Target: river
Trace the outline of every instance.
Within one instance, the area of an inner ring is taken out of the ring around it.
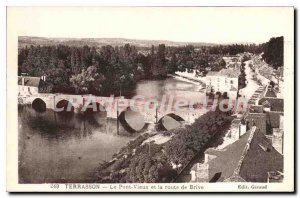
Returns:
[[[100,162],[111,160],[114,154],[131,140],[137,137],[140,133],[128,133],[121,125],[117,135],[117,124],[116,120],[106,118],[105,112],[100,113],[92,116],[77,115],[69,116],[62,116],[50,110],[43,113],[37,113],[29,106],[21,106],[19,110],[18,118],[19,138],[19,183],[50,183],[59,182],[63,183],[70,182],[77,182],[82,183],[95,181],[97,167]],[[162,80],[150,80],[140,81],[137,85],[133,95],[140,95],[146,98],[153,98],[160,100],[163,95],[173,95],[175,99],[184,97],[195,98],[204,95],[199,92],[199,85],[173,78],[169,78]],[[140,128],[144,125],[142,117],[129,112],[127,116],[131,122],[133,128]]]

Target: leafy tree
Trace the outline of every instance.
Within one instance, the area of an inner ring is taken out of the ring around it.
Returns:
[[[97,69],[95,66],[91,66],[86,69],[82,69],[82,71],[81,73],[77,75],[73,75],[70,80],[71,83],[74,88],[76,93],[85,93],[94,92],[98,93],[101,92],[102,88],[102,84],[105,79],[105,78],[102,74],[98,73],[97,74]]]
[[[166,76],[167,72],[166,66],[165,51],[165,46],[164,44],[160,44],[158,47],[158,50],[156,54],[155,55],[152,48],[152,65],[151,69],[153,77],[157,78],[161,78]]]
[[[263,49],[264,55],[263,53],[263,58],[267,63],[271,65],[276,69],[281,66],[283,66],[284,46],[284,39],[282,35],[281,37],[271,38],[264,46],[264,51]]]

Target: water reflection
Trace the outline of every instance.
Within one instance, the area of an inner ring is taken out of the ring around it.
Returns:
[[[199,92],[199,91],[201,87],[200,83],[199,85],[192,83],[179,80],[175,78],[168,78],[164,80],[147,80],[139,82],[135,90],[135,95],[143,96],[144,98],[149,99],[155,99],[159,101],[161,101],[164,95],[168,96],[167,97],[167,101],[165,102],[168,102],[170,96],[172,96],[174,100],[174,102],[180,99],[185,99],[188,101],[196,101],[205,97],[205,93]]]
[[[134,138],[137,134],[131,134],[127,132],[120,125],[120,135],[117,134],[116,120],[106,118],[106,112],[89,115],[75,114],[71,117],[64,118],[63,116],[48,109],[43,113],[36,112],[33,108],[27,106],[19,108],[19,182],[24,183],[64,182],[93,182],[96,168],[99,162],[103,160],[110,160],[113,154],[115,153],[129,141]]]

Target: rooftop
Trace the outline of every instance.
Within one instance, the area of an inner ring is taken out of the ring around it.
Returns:
[[[268,90],[265,95],[265,97],[272,97],[276,98],[276,93],[275,95],[274,91],[270,90]]]
[[[268,178],[268,172],[273,171],[278,171],[283,172],[283,156],[277,151],[273,147],[266,137],[260,132],[256,132],[250,144],[250,148],[247,153],[242,163],[239,175],[244,179],[249,182],[267,182]]]
[[[261,105],[251,105],[250,108],[250,113],[263,113],[263,106]]]
[[[219,71],[219,73],[220,75],[232,78],[235,78],[236,77],[237,79],[240,73],[241,72],[237,69],[229,68],[227,69],[223,69]]]
[[[232,144],[229,145],[222,150],[218,150],[210,149],[204,153],[214,155],[217,157],[208,162],[209,164],[209,177],[210,179],[217,173],[221,172],[221,175],[218,181],[222,181],[232,176],[236,167],[237,167],[239,160],[240,160],[249,137],[250,133],[250,131],[249,131],[243,135],[240,139]]]
[[[212,71],[208,72],[206,76],[222,76],[232,78],[238,78],[238,77],[240,73],[241,72],[237,69],[231,68],[226,68],[228,69],[223,69],[218,72]]]
[[[248,114],[245,119],[249,122],[248,123],[257,127],[257,130],[263,133],[267,132],[266,131],[266,114],[262,113],[248,113]]]
[[[249,131],[242,136],[239,140],[228,146],[223,150],[219,151],[210,149],[208,152],[209,154],[213,154],[217,157],[208,162],[209,164],[209,178],[212,179],[216,174],[220,175],[217,181],[232,181],[263,182],[267,182],[268,178],[268,172],[273,171],[282,171],[283,167],[283,156],[273,148],[271,144],[264,134],[258,131],[260,130],[255,130],[251,139],[251,131]],[[249,148],[246,147],[249,142]]]
[[[271,111],[278,111],[283,112],[284,108],[284,100],[279,98],[265,97],[259,100],[259,104],[261,105],[267,101],[271,106]]]

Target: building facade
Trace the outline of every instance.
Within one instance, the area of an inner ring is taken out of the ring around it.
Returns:
[[[39,89],[41,78],[37,77],[19,76],[18,79],[18,96],[24,96],[37,95],[39,93]]]
[[[235,99],[237,98],[238,86],[238,79],[240,72],[240,70],[235,68],[230,68],[226,69],[222,69],[221,71],[217,72],[209,72],[206,76],[206,92],[208,93],[212,93],[216,94],[218,93],[225,94],[231,99]]]

